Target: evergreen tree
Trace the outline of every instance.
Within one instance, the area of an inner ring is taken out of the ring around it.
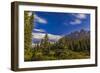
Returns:
[[[33,22],[33,15],[29,15],[30,12],[29,11],[25,11],[24,14],[24,49],[25,53],[24,51],[24,57],[25,61],[30,60],[31,60],[32,54],[32,48],[31,50],[32,46],[32,36]]]

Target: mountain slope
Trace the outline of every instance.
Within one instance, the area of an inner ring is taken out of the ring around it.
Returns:
[[[63,36],[66,38],[76,39],[85,38],[89,38],[90,36],[90,31],[89,31],[82,29],[79,31],[75,31],[70,33],[70,34]]]

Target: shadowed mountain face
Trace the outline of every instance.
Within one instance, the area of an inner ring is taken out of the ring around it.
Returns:
[[[90,36],[90,31],[89,31],[82,29],[79,31],[72,32],[64,37],[69,38],[76,39],[83,38],[89,38]]]

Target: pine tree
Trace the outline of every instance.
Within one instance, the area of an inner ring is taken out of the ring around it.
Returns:
[[[30,60],[31,60],[32,54],[32,48],[31,50],[32,46],[32,36],[33,22],[33,15],[29,15],[30,12],[29,11],[25,11],[24,14],[24,49],[25,53],[24,51],[24,57],[25,61]]]
[[[48,34],[46,33],[43,40],[43,44],[42,47],[43,45],[43,50],[44,54],[48,54],[50,49],[50,44]]]

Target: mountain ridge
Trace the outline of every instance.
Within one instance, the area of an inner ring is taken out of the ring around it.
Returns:
[[[90,36],[90,31],[84,29],[80,29],[82,30],[72,32],[67,35],[64,36],[58,40],[58,41],[63,38],[65,38],[68,39],[66,38],[74,39],[87,38],[91,37]],[[41,39],[35,39],[31,41],[34,43],[34,44],[42,42],[41,41]],[[49,39],[49,42],[57,42],[57,41]]]

